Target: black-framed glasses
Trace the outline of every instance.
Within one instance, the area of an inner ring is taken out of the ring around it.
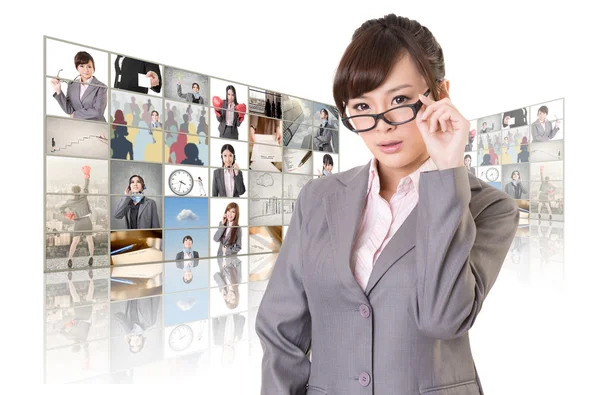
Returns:
[[[418,112],[423,104],[419,99],[417,102],[392,108],[384,112],[377,114],[368,114],[345,117],[342,118],[342,122],[348,129],[357,133],[366,132],[375,128],[379,119],[383,119],[387,123],[394,126],[408,123],[415,119]],[[424,94],[424,96],[428,96],[430,92],[429,88]]]

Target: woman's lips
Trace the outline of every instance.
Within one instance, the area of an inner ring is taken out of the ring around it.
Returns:
[[[379,150],[384,153],[388,154],[395,153],[402,149],[403,145],[403,141],[385,141],[377,145],[379,149]]]

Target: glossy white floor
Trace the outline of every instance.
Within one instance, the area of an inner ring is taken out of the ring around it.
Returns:
[[[70,281],[66,272],[46,274],[46,302],[45,379],[47,383],[190,383],[197,389],[218,388],[220,393],[259,393],[262,350],[254,329],[256,312],[267,281],[247,282],[246,298],[228,315],[219,315],[224,309],[215,308],[214,300],[220,300],[218,288],[153,296],[135,300],[111,301],[109,268],[90,271],[75,271]],[[508,253],[502,270],[471,333],[473,353],[486,395],[503,394],[536,394],[540,377],[531,377],[532,370],[560,374],[562,367],[552,358],[545,358],[552,338],[561,328],[561,317],[552,314],[564,290],[564,250],[563,223],[536,220],[519,230]],[[132,324],[132,317],[143,323],[144,329]],[[509,365],[496,361],[512,361]]]

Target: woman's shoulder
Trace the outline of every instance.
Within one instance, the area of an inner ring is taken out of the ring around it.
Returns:
[[[106,89],[108,88],[106,84],[105,84],[99,80],[94,76],[93,75],[91,84],[96,85],[94,86],[99,86],[101,88]]]

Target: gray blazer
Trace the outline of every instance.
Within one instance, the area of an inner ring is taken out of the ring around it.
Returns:
[[[358,395],[372,394],[416,395],[480,395],[482,390],[471,353],[468,334],[498,274],[518,227],[519,215],[516,202],[503,192],[481,181],[463,166],[446,170],[424,172],[420,175],[419,202],[379,256],[364,292],[355,280],[351,266],[352,248],[366,200],[369,164],[324,178],[313,179],[301,189],[288,231],[257,314],[255,327],[264,351],[262,365],[262,394]]]
[[[325,129],[330,125],[327,121],[322,128],[321,126],[314,138],[314,149],[317,150],[327,152],[333,152],[332,145],[332,141],[333,131],[330,129]]]
[[[156,202],[148,197],[144,197],[138,204],[140,205],[138,212],[137,229],[161,228],[157,210]],[[133,203],[129,196],[124,196],[118,203],[113,216],[117,219],[126,218],[127,229],[131,229],[129,214],[129,209]]]
[[[182,91],[181,85],[177,85],[177,93],[179,97],[187,101],[188,102],[193,102],[194,96],[192,92],[190,92],[183,94]],[[202,96],[199,96],[199,103],[197,104],[204,104],[204,100]]]
[[[554,138],[560,128],[556,126],[552,129],[552,123],[548,120],[546,120],[543,126],[540,121],[536,119],[536,121],[532,123],[531,128],[532,138],[532,142],[543,142],[548,141]]]
[[[221,220],[219,223],[219,227],[215,233],[213,239],[215,242],[219,242],[219,248],[218,246],[217,256],[223,256],[222,248],[225,244],[226,248],[227,246],[225,256],[237,254],[242,248],[242,228],[237,226],[236,238],[232,243],[224,244],[222,239],[225,235],[226,231],[228,227],[223,225]]]
[[[106,122],[104,114],[107,104],[107,86],[93,76],[88,87],[80,100],[80,81],[69,82],[66,97],[62,90],[60,94],[52,94],[64,112],[69,115],[73,113],[73,118],[78,119],[85,119]]]
[[[214,170],[213,174],[212,191],[212,197],[226,197],[226,190],[224,176],[224,168],[219,168]],[[246,191],[243,178],[243,174],[240,169],[237,176],[234,175],[234,188],[233,197],[239,197],[245,193]]]

